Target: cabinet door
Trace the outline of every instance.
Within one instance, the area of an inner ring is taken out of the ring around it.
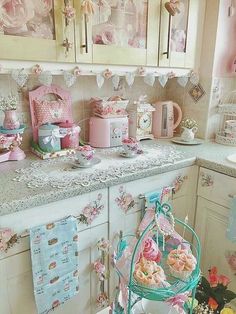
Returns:
[[[164,67],[180,67],[189,68],[194,67],[196,54],[198,31],[198,25],[200,10],[200,0],[180,0],[179,11],[181,11],[173,16],[171,16],[166,9],[165,6],[166,1],[162,1],[161,14],[160,38],[159,61],[159,66]]]
[[[109,190],[109,238],[114,249],[115,249],[119,239],[119,234],[121,230],[124,235],[129,234],[135,234],[140,223],[141,219],[141,211],[144,207],[144,201],[139,199],[139,196],[159,189],[166,186],[176,186],[177,191],[173,198],[174,208],[174,212],[177,217],[184,219],[188,213],[189,218],[189,222],[192,226],[194,223],[195,209],[195,199],[198,168],[194,166],[158,175],[126,183],[122,185],[111,187]],[[113,268],[111,268],[110,285],[110,292],[111,300],[114,295],[116,287],[118,283],[118,277]]]
[[[236,292],[236,278],[235,274],[231,270],[225,257],[225,253],[229,250],[235,251],[235,243],[233,243],[226,238],[226,232],[228,224],[229,209],[199,197],[197,207],[196,224],[195,229],[200,239],[202,247],[202,259],[201,263],[202,271],[206,276],[208,273],[208,269],[213,266],[217,266],[220,273],[225,275],[229,277],[231,281],[229,288],[235,292]]]
[[[1,314],[35,314],[37,313],[34,299],[32,277],[30,251],[28,250],[16,255],[0,260],[0,302],[1,306],[0,311]],[[99,311],[96,307],[96,299],[99,294],[99,288],[98,280],[95,273],[92,270],[92,264],[99,256],[98,250],[96,244],[102,238],[108,239],[108,225],[104,224],[94,228],[88,229],[79,233],[79,262],[80,284],[80,291],[76,296],[61,306],[54,310],[54,313],[59,314],[93,314]],[[105,290],[107,293],[107,282],[105,285]]]
[[[159,11],[160,13],[160,0],[129,0],[125,1],[121,0],[112,1],[114,0],[101,1],[93,0],[94,4],[94,15],[90,17],[86,20],[81,11],[81,1],[76,1],[75,4],[77,13],[76,28],[76,58],[77,62],[90,62],[102,64],[137,65],[148,65],[156,66],[158,57]]]
[[[47,0],[13,1],[7,0],[0,3],[1,18],[0,29],[0,40],[1,44],[0,55],[0,59],[28,60],[43,61],[60,61],[75,62],[75,55],[73,45],[74,39],[73,22],[70,22],[68,26],[64,27],[66,23],[64,14],[62,12],[65,4],[71,0]],[[73,44],[71,49],[68,45],[68,52],[66,47],[63,47],[63,41]]]

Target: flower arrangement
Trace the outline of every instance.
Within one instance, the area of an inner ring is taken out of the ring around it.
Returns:
[[[0,100],[0,110],[5,111],[12,110],[16,110],[18,102],[17,97],[11,94],[10,94],[6,97],[1,97]]]
[[[97,242],[97,247],[99,251],[107,253],[108,252],[110,247],[110,243],[109,241],[104,239],[103,237],[102,239]]]
[[[98,199],[93,202],[87,205],[83,210],[79,217],[79,221],[88,225],[90,225],[93,221],[94,219],[98,217],[104,207],[104,205],[101,205],[100,202],[102,198],[102,194],[100,193],[99,193],[97,198]]]
[[[4,229],[0,229],[0,253],[1,251],[8,252],[6,251],[16,243],[18,239],[16,234],[9,228],[2,228]]]
[[[216,267],[212,267],[209,271],[208,278],[203,277],[199,286],[197,290],[196,297],[199,303],[199,308],[202,304],[202,308],[206,307],[210,310],[206,313],[219,313],[223,309],[225,304],[229,302],[236,297],[236,294],[228,289],[228,286],[231,280],[226,276],[218,273],[218,269]],[[200,311],[196,313],[205,313]]]
[[[187,129],[192,129],[194,127],[198,127],[198,125],[196,121],[194,119],[190,118],[186,118],[184,119],[183,119],[180,125],[182,127],[189,128]]]
[[[135,202],[133,196],[125,191],[123,186],[122,185],[119,189],[120,196],[115,199],[116,202],[119,208],[123,210],[126,213],[135,206]]]

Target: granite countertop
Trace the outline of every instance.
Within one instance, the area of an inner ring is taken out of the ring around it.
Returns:
[[[155,141],[147,141],[143,143],[144,155],[136,158],[128,159],[119,156],[120,148],[104,150],[97,150],[97,156],[103,161],[99,164],[90,169],[81,169],[71,170],[72,159],[68,158],[46,161],[41,161],[30,153],[25,160],[17,162],[9,162],[0,164],[0,216],[12,213],[51,202],[56,201],[114,185],[182,168],[196,164],[202,167],[217,171],[236,178],[236,164],[227,161],[226,157],[231,154],[236,154],[236,148],[224,146],[215,143],[209,142],[196,146],[190,146],[176,145],[167,140]]]

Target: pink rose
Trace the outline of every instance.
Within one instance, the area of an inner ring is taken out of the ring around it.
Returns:
[[[229,285],[230,281],[230,280],[227,276],[221,275],[219,277],[219,284],[221,284],[226,287]]]
[[[230,254],[226,257],[227,259],[227,261],[232,271],[236,271],[236,252],[232,253],[234,254]]]
[[[92,208],[90,206],[86,206],[83,210],[83,214],[87,217],[89,217],[91,214]]]
[[[154,261],[158,263],[161,261],[162,255],[155,241],[150,237],[148,237],[145,242],[144,244],[144,248],[142,253],[145,258],[150,261]]]

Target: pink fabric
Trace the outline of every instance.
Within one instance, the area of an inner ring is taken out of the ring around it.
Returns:
[[[35,114],[38,126],[48,123],[59,123],[64,122],[72,120],[71,119],[70,109],[67,103],[62,100],[52,101],[45,100],[41,101],[42,102],[36,100],[35,103]]]

